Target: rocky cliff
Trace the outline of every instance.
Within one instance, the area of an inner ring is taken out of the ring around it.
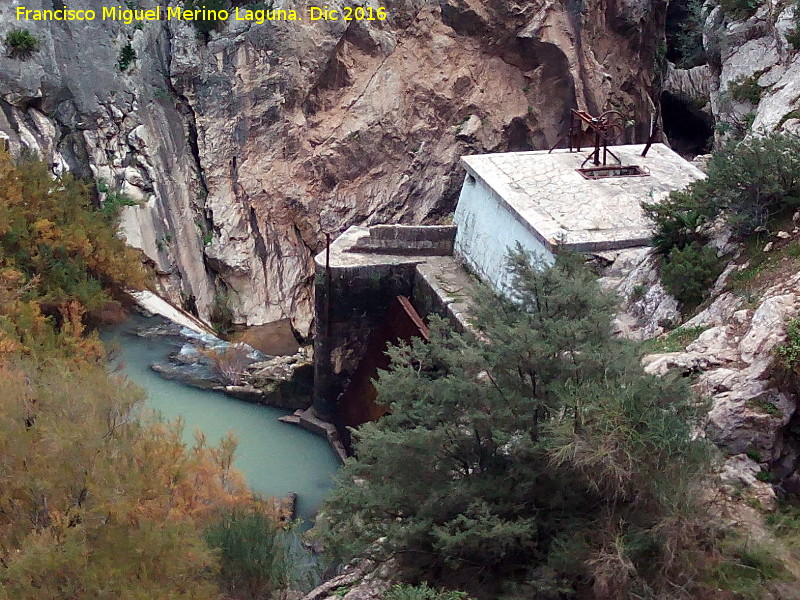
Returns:
[[[664,20],[664,4],[649,0],[553,1],[461,0],[390,0],[385,21],[278,21],[261,24],[232,20],[203,40],[186,22],[14,22],[13,6],[0,6],[0,36],[20,24],[40,38],[41,48],[27,59],[0,56],[0,130],[8,136],[15,153],[26,147],[52,162],[55,173],[67,169],[86,179],[105,182],[99,189],[120,190],[142,203],[123,209],[121,232],[158,270],[162,295],[208,319],[226,314],[236,323],[259,324],[290,316],[299,333],[308,334],[311,324],[313,255],[324,247],[325,233],[337,234],[352,224],[433,222],[453,209],[462,177],[456,165],[462,153],[548,148],[565,132],[568,110],[577,106],[593,112],[614,106],[631,117],[625,141],[642,140],[653,111],[651,69]],[[137,56],[125,69],[119,60],[128,45]],[[52,0],[31,0],[27,8],[51,8]],[[277,4],[306,14],[303,1]],[[78,4],[98,10],[106,1],[84,0]],[[153,0],[139,0],[138,7],[153,7]]]
[[[733,136],[740,136],[752,131],[772,131],[778,129],[800,132],[800,48],[796,48],[790,39],[800,23],[798,3],[774,0],[751,4],[756,8],[751,16],[726,13],[722,6],[707,2],[701,10],[702,42],[706,62],[688,69],[677,68],[673,65],[668,66],[664,86],[666,92],[682,99],[687,113],[704,112],[715,123],[714,140],[718,145]]]
[[[714,241],[720,256],[728,255],[729,263],[715,284],[704,309],[682,325],[677,336],[682,342],[645,358],[646,370],[659,375],[674,370],[692,378],[696,391],[711,402],[706,434],[719,445],[727,457],[721,473],[731,489],[744,487],[764,508],[775,508],[776,494],[800,492],[800,480],[796,471],[800,463],[796,376],[785,372],[777,363],[774,348],[786,338],[787,322],[797,314],[800,277],[791,249],[797,242],[799,229],[768,233],[759,248],[736,248],[720,237]],[[800,40],[800,3],[769,0],[762,3],[739,4],[739,12],[726,12],[721,4],[705,2],[695,18],[702,29],[702,49],[705,63],[686,68],[667,67],[663,90],[683,104],[683,115],[706,114],[713,128],[713,143],[718,146],[731,139],[778,130],[800,133]],[[618,320],[622,333],[647,340],[684,321],[675,302],[660,285],[653,258],[645,254],[627,257],[634,265],[623,278],[612,269],[609,285],[616,286],[627,299],[627,309]],[[681,127],[673,129],[680,139]],[[665,130],[671,131],[665,115]]]
[[[726,256],[727,266],[715,283],[708,299],[693,314],[685,315],[680,312],[678,302],[665,291],[659,280],[657,262],[649,249],[626,250],[597,257],[605,267],[603,281],[607,287],[617,290],[623,299],[623,309],[617,317],[617,327],[621,334],[634,339],[650,340],[651,352],[643,360],[646,372],[661,376],[669,373],[689,378],[698,397],[709,402],[709,414],[702,433],[720,447],[724,461],[720,476],[732,494],[748,494],[767,510],[774,510],[779,494],[800,494],[800,446],[797,378],[779,365],[775,350],[786,339],[788,323],[800,310],[800,262],[795,258],[800,228],[776,232],[763,247],[749,248],[721,245]]]

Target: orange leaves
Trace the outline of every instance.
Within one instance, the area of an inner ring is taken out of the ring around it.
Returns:
[[[85,329],[82,320],[85,313],[85,308],[78,302],[73,300],[66,303],[59,308],[60,313],[63,319],[61,329],[62,334],[77,338],[81,337]]]
[[[252,495],[232,466],[235,441],[230,435],[216,448],[199,438],[191,450],[184,445],[179,427],[141,418],[141,392],[122,377],[109,376],[103,363],[104,349],[96,334],[86,334],[87,311],[111,311],[107,286],[140,287],[146,283],[146,275],[134,251],[117,238],[106,216],[91,209],[84,187],[68,177],[53,180],[46,166],[36,162],[14,163],[0,151],[0,566],[0,598],[191,598],[201,600],[219,597],[212,579],[216,563],[203,538],[203,527],[225,509],[254,504]]]
[[[109,378],[103,367],[49,358],[46,363],[0,361],[0,503],[0,562],[0,589],[7,589],[12,597],[62,598],[67,597],[216,598],[211,579],[216,564],[203,540],[202,529],[221,509],[252,500],[241,480],[226,490],[222,480],[232,481],[232,472],[223,473],[215,449],[202,444],[188,452],[182,441],[180,428],[155,421],[140,422],[140,393],[123,378]],[[76,596],[68,592],[72,585],[83,591]]]
[[[241,474],[231,468],[236,443],[235,438],[229,433],[217,447],[208,446],[203,435],[198,432],[194,446],[187,450],[181,440],[181,424],[170,426],[157,422],[149,426],[146,434],[140,441],[141,457],[146,460],[150,471],[143,475],[147,480],[146,489],[164,489],[166,493],[144,497],[131,513],[136,519],[145,516],[152,518],[205,523],[225,509],[252,506],[254,499]]]
[[[61,316],[61,325],[59,335],[59,339],[62,346],[69,350],[69,354],[77,361],[97,361],[105,357],[105,349],[100,339],[95,334],[84,336],[85,327],[83,321],[86,310],[80,302],[73,300],[59,306],[59,312]]]
[[[10,267],[0,268],[0,355],[21,352],[26,353],[30,351],[30,339],[40,339],[51,331],[50,323],[42,313],[38,302],[26,299],[32,292],[38,280],[35,278],[27,282],[25,276],[19,271]]]
[[[147,283],[147,275],[142,265],[140,256],[115,235],[115,226],[104,213],[93,209],[85,186],[68,175],[54,179],[47,166],[40,162],[30,160],[13,163],[6,153],[0,151],[0,269],[12,266],[26,273],[36,273],[37,277],[34,288],[46,311],[52,313],[63,303],[78,299],[89,311],[100,310],[110,299],[109,288],[143,288]]]
[[[32,225],[32,230],[37,234],[41,241],[46,242],[54,242],[60,240],[61,235],[53,222],[47,219],[43,218],[35,221]]]
[[[140,288],[146,285],[147,277],[139,256],[115,236],[114,226],[102,212],[93,210],[85,186],[68,175],[54,179],[44,163],[28,160],[14,163],[5,152],[0,152],[0,318],[0,343],[0,353],[49,351],[56,349],[64,356],[74,356],[86,360],[95,360],[102,356],[102,347],[98,339],[84,336],[84,324],[90,311],[92,319],[109,306],[111,288]]]
[[[0,358],[4,354],[14,354],[21,351],[23,347],[19,342],[14,339],[10,338],[6,333],[0,332]]]

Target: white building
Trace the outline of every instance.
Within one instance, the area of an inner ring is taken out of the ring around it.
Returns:
[[[641,156],[644,145],[617,146],[608,148],[622,160],[619,166],[609,154],[608,167],[594,167],[589,160],[582,166],[588,152],[571,152],[564,150],[492,154],[462,157],[462,162],[467,172],[454,218],[456,228],[455,252],[479,277],[499,291],[508,285],[507,253],[518,243],[526,250],[539,254],[550,264],[558,247],[584,252],[619,249],[647,245],[651,234],[651,227],[641,210],[641,203],[662,199],[670,192],[704,176],[700,170],[662,144],[653,144],[645,158]]]

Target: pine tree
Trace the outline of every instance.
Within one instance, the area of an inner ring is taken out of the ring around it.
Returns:
[[[560,255],[553,267],[545,267],[517,251],[511,258],[515,295],[510,301],[483,294],[476,318],[477,336],[455,333],[444,321],[433,319],[429,344],[418,341],[391,349],[392,367],[378,379],[379,402],[391,406],[390,415],[361,427],[356,434],[356,459],[347,460],[325,510],[329,524],[328,542],[343,556],[399,557],[409,572],[424,571],[428,579],[453,571],[501,584],[530,581],[530,597],[548,598],[546,590],[575,590],[592,582],[597,598],[626,598],[629,593],[690,582],[697,543],[706,536],[706,526],[693,511],[697,479],[707,465],[707,448],[690,434],[699,409],[682,383],[643,375],[635,347],[611,334],[611,316],[615,302],[576,255]]]

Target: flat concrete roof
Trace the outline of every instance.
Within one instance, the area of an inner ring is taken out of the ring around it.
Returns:
[[[414,264],[426,261],[431,256],[423,253],[417,254],[410,252],[404,254],[393,253],[363,252],[358,250],[359,243],[370,236],[370,227],[352,226],[331,242],[330,249],[330,267],[335,268],[349,268],[380,265],[391,265]],[[326,263],[326,251],[323,250],[315,256],[315,262],[320,267],[324,267]]]
[[[620,158],[623,166],[637,165],[650,174],[646,176],[617,177],[589,180],[576,171],[591,150],[572,152],[565,150],[522,152],[466,156],[461,159],[468,173],[492,190],[535,236],[550,246],[566,246],[578,251],[604,250],[648,244],[652,229],[641,208],[641,201],[661,200],[669,193],[705,176],[699,169],[662,144],[653,144],[646,158],[640,157],[644,144],[608,147]],[[617,164],[610,155],[607,162],[610,167]],[[590,160],[583,167],[594,167]]]

